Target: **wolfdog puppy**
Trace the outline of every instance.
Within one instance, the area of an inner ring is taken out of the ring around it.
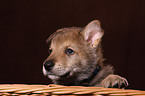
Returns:
[[[58,30],[53,34],[46,40],[50,45],[49,52],[50,54],[44,62],[43,65],[43,71],[44,75],[51,79],[54,83],[55,84],[59,84],[69,86],[75,85],[84,86],[98,86],[109,88],[107,87],[112,87],[123,88],[129,85],[126,79],[117,75],[113,74],[114,71],[112,66],[103,64],[104,59],[103,58],[101,46],[101,39],[103,36],[104,32],[102,29],[98,20],[95,20],[91,22],[85,27],[83,28],[76,27],[64,28]]]

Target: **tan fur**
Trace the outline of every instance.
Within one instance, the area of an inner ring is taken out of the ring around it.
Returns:
[[[126,86],[128,85],[128,83],[126,79],[121,77],[117,75],[112,75],[113,73],[113,67],[109,65],[104,66],[103,61],[104,61],[102,53],[101,44],[101,39],[104,33],[101,28],[99,20],[95,20],[91,22],[84,28],[75,27],[59,29],[47,39],[47,43],[51,42],[50,46],[50,50],[51,48],[52,52],[44,62],[44,64],[48,61],[50,61],[54,63],[54,65],[50,71],[44,69],[47,69],[43,67],[43,69],[44,75],[48,76],[55,84],[72,85],[97,86],[108,87],[110,87],[110,84],[112,84],[111,87],[112,87],[117,84],[119,84],[120,88],[122,84]],[[65,53],[66,49],[72,49],[74,52],[74,54],[69,55]],[[99,71],[97,74],[93,75],[94,74],[94,70],[99,67],[100,67]],[[117,78],[118,79],[114,79],[112,78]],[[120,83],[117,82],[123,81]],[[112,83],[112,82],[116,82],[116,83]]]

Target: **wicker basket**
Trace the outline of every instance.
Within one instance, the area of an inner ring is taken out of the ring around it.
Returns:
[[[134,90],[126,89],[109,88],[95,87],[90,87],[74,86],[67,86],[55,85],[49,84],[51,85],[34,85],[18,84],[0,84],[0,95],[12,95],[16,96],[20,95],[25,96],[30,95],[28,96],[32,95],[41,96],[45,95],[50,96],[59,96],[57,95],[65,96],[69,95],[74,96],[78,96],[76,95],[83,96],[85,95],[90,96],[145,96],[145,91]]]

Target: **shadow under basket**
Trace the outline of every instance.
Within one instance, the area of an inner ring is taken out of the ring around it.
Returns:
[[[0,95],[6,95],[4,96],[8,95],[21,96],[19,95],[24,96],[47,96],[45,95],[50,96],[69,96],[67,95],[76,96],[145,96],[145,91],[136,90],[126,89],[109,88],[97,87],[91,87],[75,86],[70,86],[54,85],[53,84],[47,85],[35,85],[19,84],[0,84]]]

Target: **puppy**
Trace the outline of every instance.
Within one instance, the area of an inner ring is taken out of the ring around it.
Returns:
[[[50,45],[49,52],[50,54],[44,62],[43,65],[43,71],[44,75],[51,79],[54,83],[55,84],[59,84],[69,86],[74,86],[72,85],[79,86],[88,86],[107,87],[105,88],[112,87],[123,88],[129,85],[126,79],[117,75],[112,74],[114,71],[112,66],[103,64],[104,59],[103,58],[101,46],[101,39],[103,36],[104,32],[101,28],[99,20],[95,20],[91,22],[84,28],[74,27],[59,29],[46,40]]]

